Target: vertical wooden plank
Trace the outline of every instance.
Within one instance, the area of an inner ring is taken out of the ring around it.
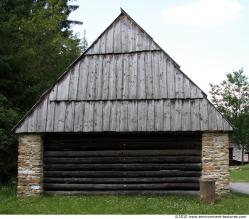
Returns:
[[[208,118],[207,105],[207,101],[206,99],[202,99],[201,101],[200,99],[200,127],[201,131],[205,131],[208,130]]]
[[[133,37],[133,31],[132,24],[130,20],[127,20],[127,51],[130,52],[132,51],[133,43],[132,41]]]
[[[97,56],[96,65],[96,80],[95,85],[96,83],[95,88],[96,88],[95,93],[95,99],[97,100],[101,100],[102,98],[102,94],[103,78],[103,56],[99,55]]]
[[[183,100],[182,115],[182,129],[183,131],[187,131],[191,130],[191,117],[190,104],[190,100]]]
[[[153,80],[153,98],[156,99],[160,98],[160,83],[159,79],[160,81],[159,70],[159,53],[155,52],[153,52],[152,55],[152,72],[153,78],[152,76]]]
[[[77,96],[78,87],[79,75],[80,61],[78,61],[74,66],[72,70],[71,71],[70,75],[69,90],[68,99],[71,100],[76,100]]]
[[[217,127],[217,129],[222,131],[223,129],[224,131],[223,120],[222,115],[217,111],[215,111],[216,115]]]
[[[198,99],[194,99],[196,100],[191,100],[191,104],[190,102],[191,106],[191,130],[193,131],[200,130],[200,116],[199,107],[199,103]]]
[[[171,129],[171,109],[170,111],[171,101],[169,100],[164,100],[163,113],[164,121],[164,125],[163,127],[164,131],[170,131]]]
[[[110,58],[109,56],[105,56],[104,58],[103,56],[103,79],[102,84],[103,82],[102,93],[102,99],[104,100],[108,99],[109,91],[109,80],[110,64]]]
[[[66,109],[66,105],[64,101],[62,102],[60,102],[56,103],[55,107],[55,111],[54,128],[54,132],[64,132],[65,118]]]
[[[85,102],[84,105],[85,109],[84,107],[83,126],[83,132],[89,132],[93,131],[93,121],[94,113],[93,115],[94,111],[94,106],[92,101],[87,101],[89,102]]]
[[[138,62],[137,67],[137,98],[140,99],[144,99],[146,98],[145,87],[145,72],[144,53],[138,53],[137,58],[137,64]]]
[[[83,128],[83,117],[85,112],[84,111],[84,102],[75,102],[75,106],[74,119],[74,132],[82,132]]]
[[[123,52],[127,52],[127,29],[126,18],[127,17],[123,16],[120,21],[121,27],[121,49],[122,47],[121,51]]]
[[[116,62],[116,84],[117,82],[116,91],[116,98],[118,99],[122,99],[123,97],[123,61],[122,59],[123,55],[117,55],[115,56]]]
[[[137,131],[137,102],[135,101],[129,101],[128,104],[128,131]]]
[[[110,124],[111,108],[111,101],[105,101],[103,107],[103,131],[110,131]]]
[[[129,88],[128,87],[129,93],[129,99],[136,99],[137,97],[137,92],[136,94],[137,88],[137,54],[132,54],[134,55],[129,55],[129,80],[128,84]]]
[[[171,131],[176,131],[176,116],[177,118],[176,111],[176,100],[170,100],[170,107],[171,119],[170,123]]]
[[[154,100],[149,100],[151,101],[148,101],[147,117],[147,131],[155,131],[155,104]]]
[[[151,58],[151,54],[149,53],[145,53],[145,73],[146,79],[145,77],[146,85],[146,98],[148,99],[152,99],[153,97],[153,78],[151,66],[151,62],[152,62]]]
[[[69,88],[70,76],[71,72],[69,72],[68,71],[67,76],[64,77],[58,84],[57,98],[55,99],[60,100],[67,100],[68,98]]]
[[[113,53],[113,45],[114,47],[113,42],[113,33],[114,35],[113,30],[113,26],[112,26],[107,30],[106,37],[106,51],[104,52],[109,53]]]
[[[176,69],[176,82],[175,80],[176,85],[175,83],[176,89],[176,98],[182,98],[184,97],[183,92],[183,74],[179,71]]]
[[[117,120],[117,101],[110,101],[110,112],[111,110],[110,115],[110,131],[114,131],[116,130]]]
[[[95,101],[94,108],[94,131],[102,131],[103,129],[102,130],[103,120],[103,102],[101,101],[97,101],[96,103]]]
[[[136,27],[134,27],[134,31],[136,36],[136,51],[141,51],[142,49],[142,32]]]
[[[120,131],[121,117],[121,102],[120,101],[116,101],[116,132],[119,132]]]
[[[211,130],[217,130],[217,124],[215,112],[215,109],[209,102],[208,107],[208,129]]]
[[[87,95],[88,77],[89,71],[88,67],[89,63],[89,57],[87,56],[85,56],[81,62],[80,65],[79,70],[79,74],[78,85],[74,85],[77,87],[78,87],[77,92],[77,100],[85,100],[87,99]]]
[[[160,52],[159,70],[159,74],[160,86],[159,84],[160,89],[160,93],[159,97],[163,98],[167,98],[168,97],[167,92],[168,94],[167,89],[167,60],[164,54],[162,53],[164,52]]]
[[[67,132],[71,132],[73,131],[74,119],[74,112],[75,102],[67,102],[66,105],[65,120],[65,130],[63,131]]]
[[[45,98],[44,98],[35,110],[37,110],[37,114],[36,129],[37,132],[45,132],[46,128],[47,112],[48,97],[47,97]]]
[[[190,97],[192,98],[196,98],[197,97],[196,92],[197,94],[197,89],[195,85],[191,82],[190,83]]]
[[[116,86],[116,60],[115,56],[110,56],[110,64],[109,81],[109,99],[116,99],[116,89],[117,91]]]
[[[106,34],[105,34],[101,36],[99,40],[100,40],[100,53],[106,53]]]
[[[179,131],[183,130],[182,129],[182,122],[181,124],[182,120],[182,100],[176,100],[175,103],[175,108],[174,123],[174,130]]]
[[[119,20],[115,23],[114,24],[114,28],[113,26],[114,32],[114,52],[119,53],[121,52],[121,36],[120,32],[121,32],[120,28],[121,24],[120,26],[120,20]]]
[[[155,102],[155,131],[163,131],[164,118],[163,113],[163,100],[158,100],[156,101]]]
[[[127,120],[128,114],[127,116],[128,112],[128,101],[122,101],[121,104],[121,116],[120,127],[120,131],[128,131],[128,118]]]
[[[171,60],[167,59],[167,80],[168,94],[168,98],[175,98],[175,70],[174,65]]]
[[[128,61],[129,62],[128,56],[129,55],[125,54],[123,56],[123,86],[122,84],[123,90],[123,99],[128,99],[129,97],[129,65]]]
[[[191,97],[190,92],[190,83],[189,79],[185,76],[184,75],[183,82],[183,86],[184,98],[190,98]]]
[[[147,103],[144,99],[144,101],[138,101],[138,131],[146,131],[147,123]]]
[[[87,100],[91,100],[95,99],[95,82],[96,82],[95,78],[96,56],[91,56],[87,59],[89,59],[88,64],[88,78],[87,82],[88,80],[86,87],[87,85],[86,94],[86,98]]]
[[[51,91],[49,94],[48,99],[47,117],[46,130],[46,132],[53,132],[54,120],[55,104],[55,103],[56,102],[52,101],[56,95],[56,87],[57,89],[56,85]]]
[[[37,112],[35,109],[28,117],[28,132],[36,132],[36,126],[37,116]]]

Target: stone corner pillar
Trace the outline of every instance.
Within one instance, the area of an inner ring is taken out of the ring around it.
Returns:
[[[17,187],[17,196],[29,196],[38,195],[42,193],[43,170],[43,142],[42,135],[38,134],[22,134],[18,136],[18,165],[17,182],[18,180]]]
[[[218,195],[224,195],[230,191],[229,184],[229,134],[220,132],[204,132],[202,135],[202,179],[213,180],[215,181],[216,193]]]

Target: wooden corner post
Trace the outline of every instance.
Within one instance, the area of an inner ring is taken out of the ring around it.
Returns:
[[[215,202],[215,190],[216,192],[215,185],[215,181],[210,179],[210,180],[205,179],[201,179],[200,182],[200,201],[207,204],[210,204]]]

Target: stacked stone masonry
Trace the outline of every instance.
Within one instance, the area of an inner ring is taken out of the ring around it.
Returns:
[[[18,181],[17,192],[19,196],[23,196],[38,195],[42,192],[42,185],[43,167],[42,169],[43,163],[43,151],[42,136],[40,135],[32,134],[24,135],[19,136],[18,159]]]
[[[216,192],[217,195],[222,195],[227,193],[230,191],[229,186],[229,138],[228,134],[222,133],[214,133],[208,132],[202,134],[202,179],[215,180]]]

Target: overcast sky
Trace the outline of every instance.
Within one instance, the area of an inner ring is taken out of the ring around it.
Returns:
[[[71,14],[70,19],[80,20],[85,24],[73,27],[74,32],[78,33],[82,36],[85,28],[89,46],[120,13],[120,6],[148,33],[152,36],[155,41],[180,65],[182,70],[207,94],[209,90],[209,83],[218,83],[225,79],[225,74],[243,67],[246,74],[249,76],[249,0],[101,0],[76,0],[74,3],[79,5],[79,9]]]

